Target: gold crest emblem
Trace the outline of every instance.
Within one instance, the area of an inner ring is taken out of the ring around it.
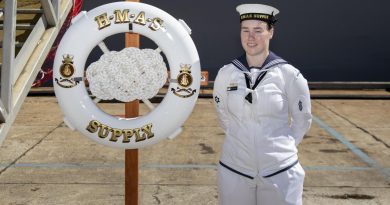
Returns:
[[[72,76],[74,74],[73,57],[72,55],[66,54],[67,55],[63,55],[63,63],[60,68],[60,73],[64,78],[68,78]]]
[[[181,64],[180,67],[181,67],[180,72],[177,76],[177,82],[179,85],[180,86],[175,89],[176,88],[171,88],[171,91],[177,96],[183,98],[187,98],[192,96],[196,93],[196,89],[188,88],[192,85],[193,81],[193,78],[191,74],[191,65],[189,64]]]
[[[193,80],[191,73],[191,69],[190,71],[191,65],[185,64],[180,66],[181,68],[180,72],[177,77],[178,83],[181,86],[185,88],[189,87],[192,84]]]
[[[75,77],[71,78],[75,72],[75,69],[73,63],[73,55],[68,54],[64,54],[63,57],[62,65],[61,65],[59,70],[62,77],[58,78],[55,78],[56,83],[63,88],[71,88],[75,86],[84,79],[81,77]]]

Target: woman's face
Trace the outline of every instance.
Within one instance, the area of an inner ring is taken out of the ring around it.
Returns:
[[[241,22],[241,42],[244,49],[247,55],[254,56],[259,55],[265,52],[268,52],[270,39],[272,39],[273,33],[273,28],[269,30],[268,29],[267,23],[259,20],[245,20]]]

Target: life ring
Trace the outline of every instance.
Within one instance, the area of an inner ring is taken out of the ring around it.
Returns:
[[[53,85],[58,102],[64,114],[64,121],[71,129],[75,129],[96,142],[115,148],[133,149],[140,148],[154,144],[174,134],[184,123],[191,113],[195,105],[199,92],[201,75],[199,57],[195,46],[189,34],[188,28],[181,20],[177,20],[167,13],[155,7],[143,3],[127,2],[117,2],[100,6],[88,12],[82,12],[74,19],[72,24],[62,39],[57,51],[54,63]],[[170,78],[168,91],[163,100],[158,106],[146,115],[135,118],[123,118],[110,115],[99,109],[89,96],[84,81],[84,69],[87,58],[92,49],[107,37],[119,33],[131,32],[140,34],[154,41],[164,53],[167,58],[170,69]],[[185,77],[185,83],[181,83]]]

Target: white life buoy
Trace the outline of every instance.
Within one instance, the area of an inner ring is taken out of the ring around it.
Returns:
[[[199,92],[201,75],[199,57],[195,46],[189,34],[189,30],[183,22],[175,19],[167,13],[155,7],[143,3],[127,2],[117,2],[100,6],[88,12],[82,12],[74,19],[72,25],[63,37],[57,51],[54,64],[53,83],[58,102],[64,114],[64,121],[70,128],[75,129],[96,142],[116,148],[132,149],[141,148],[153,144],[172,135],[180,128],[191,113],[195,105]],[[131,32],[140,34],[154,41],[166,56],[170,67],[170,81],[168,90],[162,102],[147,115],[129,119],[110,115],[99,109],[89,96],[83,80],[86,61],[92,49],[106,38],[113,34]]]

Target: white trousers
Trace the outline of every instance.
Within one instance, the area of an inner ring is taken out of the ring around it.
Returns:
[[[268,178],[264,178],[260,176],[256,176],[253,180],[233,172],[224,167],[219,164],[218,171],[218,181],[219,201],[220,205],[301,205],[302,203],[303,186],[305,173],[301,165],[298,163],[288,170]]]

